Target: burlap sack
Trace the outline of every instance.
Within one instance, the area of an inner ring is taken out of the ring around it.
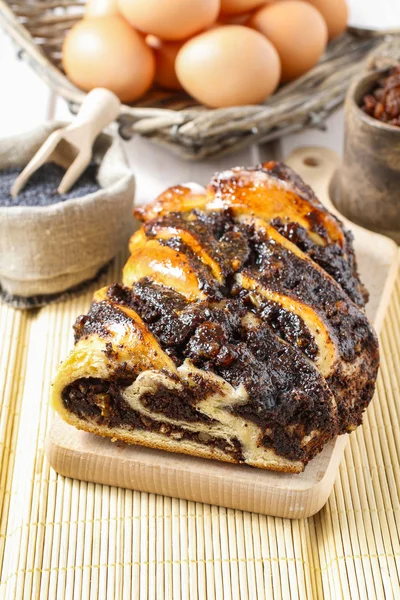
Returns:
[[[4,296],[25,298],[58,294],[94,277],[116,254],[127,242],[133,226],[132,212],[134,193],[134,177],[129,169],[119,140],[102,133],[95,142],[94,159],[99,165],[98,180],[103,189],[89,195],[44,207],[0,207],[0,285]],[[32,131],[0,141],[0,170],[10,167],[25,166],[51,132],[64,124],[55,122],[38,127]]]

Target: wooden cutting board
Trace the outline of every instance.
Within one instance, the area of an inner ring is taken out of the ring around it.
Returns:
[[[306,518],[320,510],[327,500],[333,486],[342,454],[349,436],[341,436],[327,445],[321,453],[310,462],[302,474],[283,474],[266,471],[242,465],[235,465],[117,443],[74,429],[56,416],[47,440],[46,453],[51,466],[62,475],[87,481],[105,484],[211,504],[287,518]],[[343,219],[353,232],[360,274],[370,293],[370,301],[366,311],[379,333],[397,270],[398,247],[392,240],[363,229]],[[297,149],[286,161],[311,185],[319,198],[332,212],[337,212],[331,203],[329,191],[333,176],[339,165],[339,158],[333,151],[316,147]]]

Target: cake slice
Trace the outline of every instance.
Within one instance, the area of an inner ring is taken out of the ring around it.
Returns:
[[[336,218],[327,211],[297,175],[282,163],[270,162],[253,169],[237,168],[217,174],[206,189],[179,186],[169,189],[152,204],[134,211],[143,224],[130,240],[131,255],[124,268],[122,283],[97,291],[88,314],[78,317],[75,326],[75,347],[58,371],[53,384],[52,405],[68,423],[90,432],[135,444],[285,472],[299,472],[335,436],[352,430],[361,423],[362,414],[373,395],[379,359],[377,338],[362,309],[368,296],[358,277],[351,236]]]

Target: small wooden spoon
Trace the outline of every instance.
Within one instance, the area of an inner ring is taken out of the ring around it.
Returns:
[[[101,88],[96,88],[87,94],[76,117],[72,123],[53,132],[36,153],[25,168],[16,179],[11,190],[11,197],[16,197],[33,173],[46,162],[54,162],[67,169],[57,190],[59,194],[66,194],[91,162],[93,143],[100,132],[119,115],[120,107],[120,101],[111,91]]]

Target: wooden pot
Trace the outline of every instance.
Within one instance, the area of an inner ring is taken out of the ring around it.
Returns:
[[[341,213],[351,220],[369,229],[387,235],[400,244],[400,127],[389,125],[367,115],[360,107],[364,95],[374,89],[377,80],[386,75],[388,71],[375,71],[364,76],[352,85],[347,94],[345,106],[345,139],[343,163],[339,171],[333,195],[334,202]]]

